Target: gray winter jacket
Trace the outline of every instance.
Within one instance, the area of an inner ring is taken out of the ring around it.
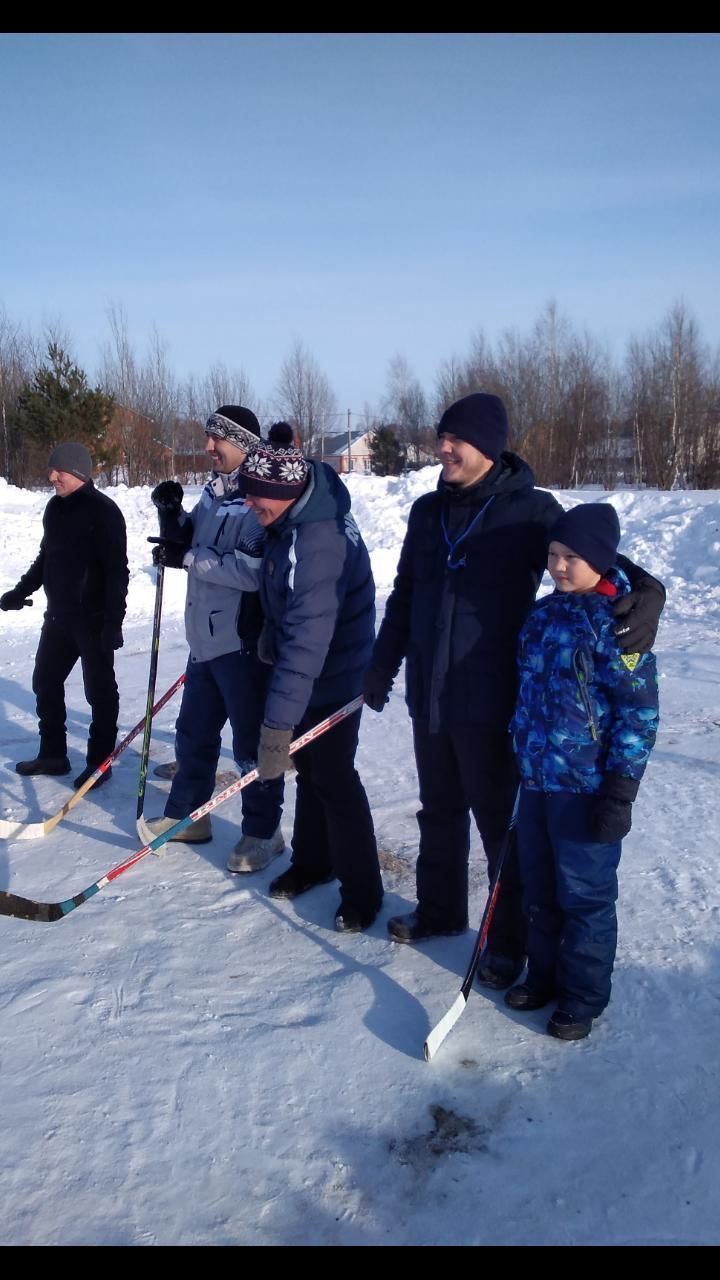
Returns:
[[[213,473],[192,513],[181,512],[179,526],[190,547],[185,559],[188,577],[185,617],[186,634],[192,661],[204,662],[238,650],[255,648],[262,621],[258,592],[264,542],[264,532],[239,492],[236,471],[228,475]]]

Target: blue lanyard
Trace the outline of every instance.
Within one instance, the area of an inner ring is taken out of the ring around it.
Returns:
[[[455,559],[456,552],[460,545],[472,532],[496,495],[493,494],[488,498],[471,522],[467,528],[454,543],[449,537],[444,514],[441,510],[441,527],[448,550],[447,567],[454,570],[465,566],[467,558],[464,554],[460,560]]]

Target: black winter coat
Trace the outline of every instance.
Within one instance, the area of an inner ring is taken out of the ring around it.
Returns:
[[[517,640],[546,567],[548,532],[563,510],[551,493],[535,488],[531,468],[515,454],[507,453],[479,483],[467,490],[452,489],[440,478],[437,490],[418,499],[412,506],[395,582],[374,648],[371,665],[392,679],[406,657],[406,698],[411,716],[428,721],[430,732],[446,731],[465,725],[505,730],[513,710],[517,687]]]
[[[123,516],[115,502],[97,490],[91,480],[67,497],[53,496],[47,504],[43,517],[43,535],[39,555],[18,584],[19,589],[29,594],[43,587],[47,596],[48,615],[61,622],[65,619],[76,619],[80,613],[100,627],[106,624],[119,630],[124,619],[129,576],[126,549],[126,528]]]

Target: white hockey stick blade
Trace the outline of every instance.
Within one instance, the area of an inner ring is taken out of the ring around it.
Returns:
[[[46,833],[46,822],[27,823],[5,820],[0,820],[0,839],[12,841],[31,840],[43,837]]]
[[[425,1060],[429,1062],[433,1057],[465,1009],[467,1002],[466,998],[461,992],[451,1007],[431,1031],[425,1041],[424,1050]]]

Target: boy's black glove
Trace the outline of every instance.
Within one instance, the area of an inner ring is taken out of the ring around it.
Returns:
[[[167,480],[158,484],[152,492],[151,499],[159,512],[177,515],[181,511],[184,491],[182,487],[177,481]]]
[[[620,649],[628,653],[643,653],[651,650],[656,637],[659,621],[665,602],[665,594],[662,585],[649,575],[640,579],[636,584],[636,589],[617,599],[613,604],[613,611],[616,624],[615,631]]]
[[[4,611],[15,610],[20,610],[25,606],[33,606],[33,600],[26,596],[26,592],[17,587],[4,593],[0,598],[0,609]]]
[[[636,780],[616,773],[605,774],[600,790],[594,798],[590,822],[592,840],[599,843],[613,843],[621,840],[631,831],[632,819],[632,804],[637,795],[639,784]]]
[[[393,684],[393,679],[371,665],[366,671],[363,682],[363,694],[365,706],[380,714],[389,700],[389,694]]]

